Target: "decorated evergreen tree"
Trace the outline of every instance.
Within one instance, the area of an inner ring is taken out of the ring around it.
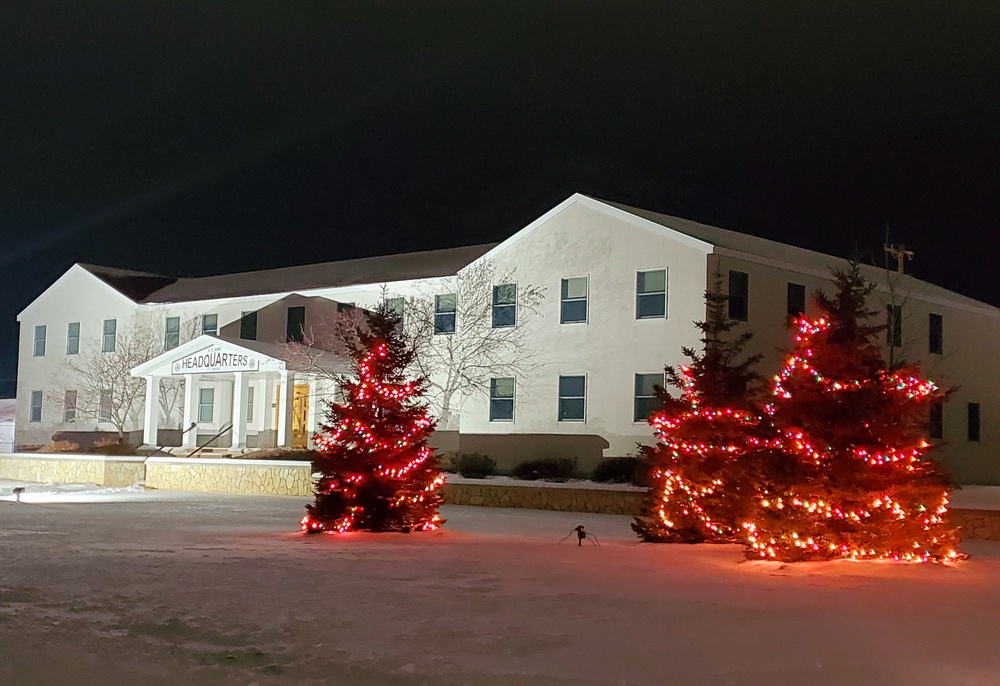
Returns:
[[[946,560],[958,557],[956,531],[945,519],[949,496],[946,480],[936,465],[924,458],[930,445],[925,439],[929,408],[947,395],[910,364],[888,371],[875,338],[883,328],[866,323],[875,313],[864,306],[871,289],[855,267],[835,274],[836,294],[831,298],[819,293],[815,301],[821,314],[817,318],[799,317],[793,347],[772,386],[773,402],[769,409],[782,441],[783,459],[771,462],[771,473],[761,481],[756,510],[744,525],[749,557],[791,561],[840,558],[883,558],[912,561]]]
[[[444,522],[438,515],[441,497],[437,490],[445,482],[432,449],[427,446],[427,440],[435,425],[421,399],[425,391],[426,379],[407,379],[405,371],[413,360],[414,352],[399,324],[399,318],[383,304],[366,315],[366,326],[359,327],[349,353],[354,361],[355,379],[341,379],[344,401],[330,404],[322,430],[314,439],[320,455],[314,460],[314,468],[322,474],[316,488],[315,500],[301,521],[302,530],[312,533],[359,530],[408,532],[435,528]]]
[[[665,368],[668,384],[680,392],[676,398],[663,388],[656,391],[663,407],[649,417],[659,443],[639,448],[650,464],[651,482],[643,514],[631,525],[640,538],[653,542],[734,542],[741,539],[741,518],[754,507],[756,460],[748,459],[767,449],[767,422],[762,423],[763,379],[753,370],[761,355],[744,357],[744,349],[753,334],[747,332],[731,335],[738,322],[727,317],[728,296],[722,292],[722,277],[717,272],[713,288],[705,293],[707,320],[695,323],[702,333],[703,351],[683,347],[682,353],[691,360],[690,364]]]

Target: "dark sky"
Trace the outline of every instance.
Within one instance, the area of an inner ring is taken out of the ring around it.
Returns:
[[[215,273],[500,240],[576,190],[836,254],[881,249],[885,229],[916,252],[913,274],[1000,306],[1000,282],[994,268],[1000,246],[1000,2],[663,2],[356,3],[332,2],[24,2],[7,1],[0,10],[0,260],[6,292],[0,303],[0,393],[13,393],[16,313],[74,262],[85,261],[180,275]]]

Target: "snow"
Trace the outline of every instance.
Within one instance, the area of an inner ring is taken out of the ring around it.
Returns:
[[[305,498],[235,496],[28,485],[32,489],[48,489],[45,504],[0,502],[0,684],[169,685],[175,684],[436,686],[591,685],[595,684],[744,686],[819,685],[994,685],[1000,682],[1000,657],[995,648],[1000,625],[1000,543],[972,542],[965,547],[974,557],[959,566],[843,562],[794,565],[743,562],[737,546],[637,545],[625,516],[445,506],[446,528],[423,534],[305,536],[294,532]],[[601,547],[559,541],[579,523],[600,538]]]
[[[1000,486],[964,486],[952,492],[950,507],[957,509],[1000,510]]]

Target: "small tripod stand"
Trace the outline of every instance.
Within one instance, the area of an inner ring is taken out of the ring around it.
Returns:
[[[568,535],[559,541],[559,544],[571,537],[575,532],[578,539],[578,546],[582,546],[583,540],[587,540],[594,546],[600,547],[599,541],[595,535],[587,533],[583,525],[579,525],[572,530]]]

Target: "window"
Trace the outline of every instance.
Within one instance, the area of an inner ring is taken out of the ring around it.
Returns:
[[[968,403],[968,440],[971,442],[980,442],[980,403]]]
[[[102,352],[107,353],[115,352],[116,348],[116,339],[117,323],[116,319],[103,320],[102,335]]]
[[[30,395],[29,416],[29,422],[40,422],[42,418],[42,391],[32,391]]]
[[[589,280],[588,276],[565,278],[561,280],[561,302],[560,323],[586,323],[588,316],[588,302]]]
[[[511,377],[492,378],[490,382],[490,396],[489,421],[513,421],[514,415],[514,398],[515,380]]]
[[[113,405],[112,400],[112,393],[108,390],[102,390],[100,393],[98,413],[98,419],[101,421],[112,421],[112,409]]]
[[[401,297],[395,297],[386,299],[386,310],[390,313],[402,318],[404,314],[405,302],[405,298]]]
[[[492,304],[492,327],[497,328],[514,327],[516,324],[516,304],[517,288],[516,284],[501,284],[493,287]]]
[[[943,354],[943,315],[931,313],[929,316],[929,352],[933,354]]]
[[[171,350],[179,346],[180,340],[180,317],[167,317],[165,323],[164,346],[164,350]]]
[[[245,311],[241,313],[240,324],[240,338],[246,340],[257,340],[257,327],[258,315],[257,311]]]
[[[805,312],[806,302],[806,289],[804,285],[789,282],[787,285],[787,314],[792,317],[797,317]]]
[[[34,326],[33,356],[38,357],[44,357],[45,355],[47,328],[45,325]]]
[[[78,322],[68,323],[67,330],[66,355],[72,355],[79,354],[80,334],[80,323]]]
[[[252,423],[254,420],[254,396],[255,386],[248,386],[247,391],[246,420],[247,423]]]
[[[204,314],[202,317],[202,334],[206,335],[217,336],[218,334],[218,314]]]
[[[634,399],[634,422],[645,422],[652,413],[660,408],[660,402],[656,395],[655,390],[657,386],[662,386],[664,381],[662,372],[651,374],[635,374]]]
[[[301,342],[304,340],[305,308],[304,306],[287,307],[286,318],[286,341],[291,342]]]
[[[930,406],[928,433],[930,438],[935,439],[943,439],[943,403],[937,402]]]
[[[64,396],[64,416],[63,421],[67,423],[75,422],[77,409],[77,390],[66,390]]]
[[[890,304],[886,306],[887,316],[887,345],[891,347],[902,347],[902,319],[901,306]]]
[[[738,321],[748,321],[748,285],[749,277],[747,273],[738,271],[730,270],[729,275],[728,302],[728,318]]]
[[[558,392],[558,421],[585,421],[586,376],[581,375],[574,376],[560,376]]]
[[[205,423],[209,423],[213,421],[214,411],[214,388],[199,388],[198,411],[198,422]]]
[[[643,271],[637,272],[636,294],[636,319],[666,318],[666,296],[667,274],[666,268],[657,270]]]
[[[452,294],[435,295],[434,334],[455,333],[456,327],[457,295],[452,293]]]

